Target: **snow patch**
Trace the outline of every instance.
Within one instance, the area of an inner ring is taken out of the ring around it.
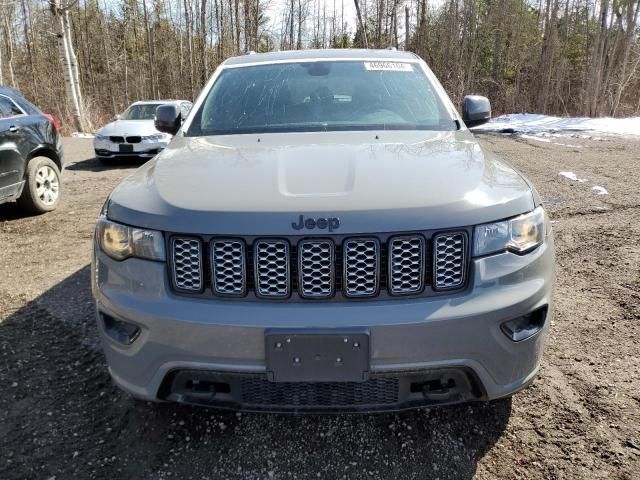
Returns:
[[[559,133],[564,136],[578,132],[605,135],[632,135],[640,137],[640,117],[619,118],[558,117],[539,114],[524,114],[509,114],[500,116],[481,126],[474,127],[473,131],[486,131],[504,133],[519,133],[531,135],[540,135],[552,133]]]
[[[551,143],[551,140],[546,138],[543,138],[525,134],[521,135],[520,138],[523,138],[538,141],[540,142]]]
[[[592,189],[596,194],[601,195],[606,195],[609,193],[604,187],[598,186],[593,186]]]
[[[578,178],[576,174],[574,172],[566,171],[563,171],[559,172],[559,175],[564,177],[570,180],[575,181],[582,183],[587,181],[587,179],[582,179]]]
[[[73,132],[71,135],[71,137],[78,138],[94,138],[94,135],[89,133],[77,132]]]

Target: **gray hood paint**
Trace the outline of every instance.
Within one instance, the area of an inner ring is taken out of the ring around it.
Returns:
[[[326,230],[294,230],[291,225],[301,214],[312,217],[340,217],[341,226],[333,234],[352,234],[453,228],[489,222],[521,214],[534,208],[533,192],[525,179],[509,165],[483,149],[469,131],[443,132],[371,132],[367,131],[238,135],[191,138],[178,134],[164,151],[125,180],[112,192],[108,216],[118,222],[158,230],[185,233],[236,235],[258,235],[327,234]]]

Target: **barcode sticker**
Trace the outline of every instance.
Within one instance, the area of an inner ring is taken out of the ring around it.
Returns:
[[[409,63],[393,62],[379,61],[377,62],[364,62],[365,69],[371,71],[392,71],[409,72],[413,72],[413,66]]]

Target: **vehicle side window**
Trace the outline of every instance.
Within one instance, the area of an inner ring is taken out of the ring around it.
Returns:
[[[7,118],[22,115],[24,115],[24,112],[9,98],[0,94],[0,118]]]

